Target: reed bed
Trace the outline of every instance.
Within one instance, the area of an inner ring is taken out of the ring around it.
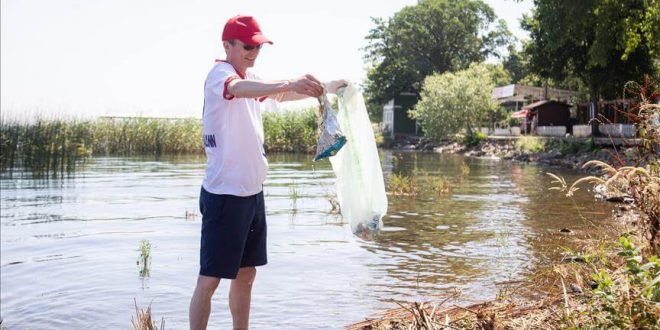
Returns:
[[[267,112],[263,114],[264,131],[265,139],[265,148],[267,152],[285,152],[308,153],[314,152],[318,138],[318,128],[316,110],[312,108],[299,111]]]
[[[27,170],[37,177],[57,177],[72,173],[91,156],[153,156],[203,153],[202,122],[199,118],[184,118],[178,119],[131,117],[101,117],[94,119],[39,119],[29,122],[23,122],[4,118],[0,118],[0,172],[11,172],[18,167]],[[313,152],[318,136],[315,110],[311,108],[303,111],[268,112],[264,113],[265,150],[269,152]]]

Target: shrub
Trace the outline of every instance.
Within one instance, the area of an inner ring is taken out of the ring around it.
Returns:
[[[467,146],[476,146],[487,140],[487,134],[483,132],[479,131],[478,131],[473,134],[465,137],[463,143]]]
[[[487,66],[480,64],[473,64],[468,69],[452,73],[435,74],[427,77],[424,82],[420,100],[410,112],[412,118],[417,119],[424,132],[425,136],[436,141],[448,138],[465,128],[467,136],[472,135],[474,129],[487,120],[491,114],[497,110],[497,105],[493,99],[491,93],[493,86],[491,74]]]
[[[527,136],[523,136],[516,140],[515,146],[517,151],[525,153],[537,153],[543,151],[545,148],[545,142],[541,139],[537,137]]]

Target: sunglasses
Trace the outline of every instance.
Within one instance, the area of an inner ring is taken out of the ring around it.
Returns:
[[[258,50],[260,50],[262,46],[262,44],[256,45],[249,45],[243,44],[242,46],[245,51],[251,51],[256,48]]]

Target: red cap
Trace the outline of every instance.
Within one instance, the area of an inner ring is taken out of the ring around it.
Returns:
[[[245,44],[252,45],[257,45],[265,43],[269,43],[272,44],[272,42],[262,34],[258,24],[254,18],[250,16],[246,16],[238,15],[228,20],[223,29],[222,40],[225,41],[234,39],[238,39]]]

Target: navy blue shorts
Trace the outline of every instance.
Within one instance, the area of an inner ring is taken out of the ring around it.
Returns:
[[[200,209],[202,216],[200,260],[200,275],[210,276],[220,278],[235,279],[240,268],[259,266],[267,264],[267,246],[266,242],[267,232],[263,191],[255,195],[244,197],[229,195],[220,195],[209,193],[202,187],[200,195]]]

